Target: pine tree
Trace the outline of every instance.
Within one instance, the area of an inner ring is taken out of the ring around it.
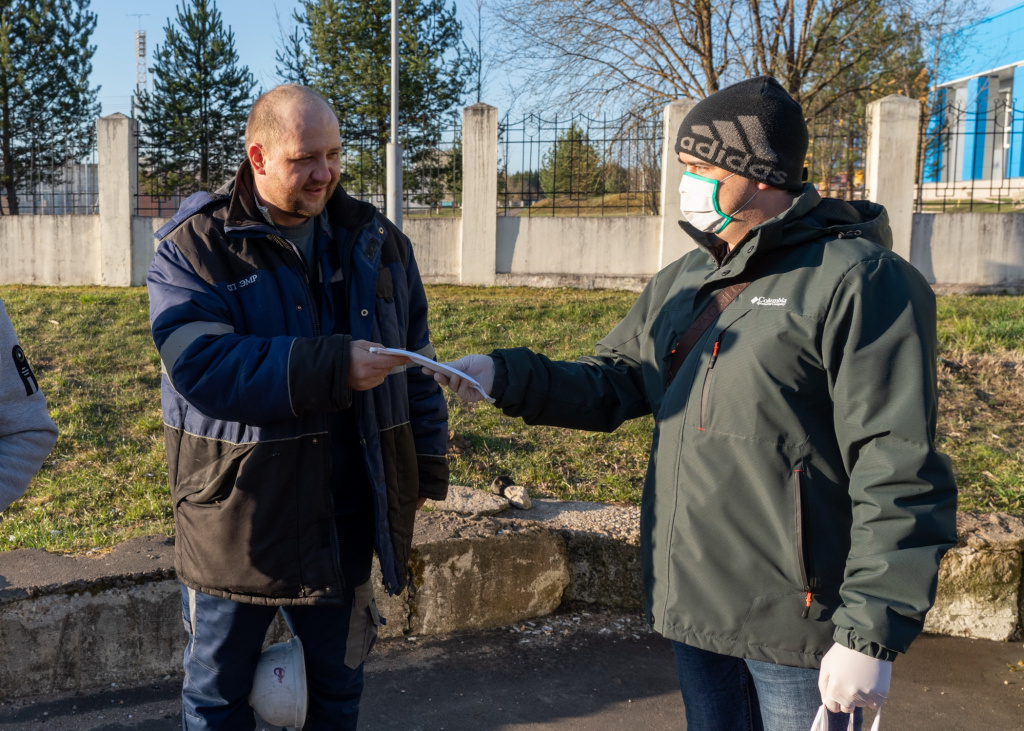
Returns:
[[[284,52],[277,55],[279,76],[286,81],[304,78],[329,101],[339,118],[347,158],[341,184],[355,193],[381,193],[385,187],[384,151],[390,136],[390,0],[302,0],[293,18],[301,29],[286,38]],[[407,190],[427,192],[437,168],[428,161],[435,155],[444,116],[460,104],[468,73],[461,56],[461,24],[444,0],[399,0],[400,35],[399,135],[403,150],[404,183]]]
[[[306,75],[307,63],[306,54],[307,38],[302,25],[294,27],[291,33],[286,36],[278,15],[279,37],[279,49],[275,52],[276,70],[278,76],[282,82],[310,86],[310,81]]]
[[[242,158],[245,121],[252,102],[255,82],[247,66],[240,65],[231,27],[225,27],[214,0],[184,0],[174,20],[167,19],[164,44],[156,48],[153,68],[154,90],[141,92],[138,97],[141,142],[139,155],[149,175],[139,183],[145,192],[157,195],[215,189],[230,179]]]
[[[88,82],[95,46],[88,43],[96,25],[96,15],[89,11],[89,0],[7,0],[0,4],[0,157],[2,161],[0,184],[7,198],[7,213],[18,214],[20,209],[19,198],[37,184],[58,184],[65,167],[81,160],[94,143],[96,118],[100,112],[96,97],[100,87],[89,87]]]
[[[566,196],[574,200],[600,193],[602,189],[602,167],[599,153],[590,142],[589,137],[574,121],[567,130],[559,134],[555,143],[543,156],[540,177],[541,188],[549,197]]]

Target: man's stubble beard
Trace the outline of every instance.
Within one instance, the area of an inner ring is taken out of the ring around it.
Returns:
[[[335,180],[325,189],[322,200],[315,211],[304,208],[301,199],[297,198],[289,201],[289,208],[284,212],[294,216],[306,218],[311,218],[320,215],[323,211],[327,202],[331,197],[339,184],[340,180]]]

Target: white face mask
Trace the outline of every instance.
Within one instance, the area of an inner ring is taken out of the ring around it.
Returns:
[[[736,174],[731,174],[720,180],[703,177],[686,171],[682,177],[679,187],[681,213],[688,222],[700,231],[717,234],[723,231],[733,220],[734,215],[743,209],[756,196],[758,191],[730,216],[721,211],[718,201],[718,193],[720,184]]]

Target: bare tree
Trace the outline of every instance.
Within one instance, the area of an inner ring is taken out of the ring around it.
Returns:
[[[468,72],[468,89],[470,98],[476,103],[483,102],[484,89],[487,87],[495,69],[496,58],[495,27],[492,23],[484,23],[486,0],[473,0],[472,5],[475,10],[475,17],[464,25],[468,40],[464,37],[462,42],[464,58]]]
[[[610,102],[624,109],[651,108],[680,97],[703,97],[719,88],[722,75],[729,67],[732,54],[729,35],[723,32],[730,22],[737,0],[507,0],[497,9],[508,49],[506,63],[521,70],[530,79],[533,92],[543,95],[543,90],[556,91],[567,105],[599,111]]]
[[[773,76],[810,109],[822,111],[846,95],[878,87],[886,73],[908,73],[902,66],[912,55],[921,69],[926,64],[920,52],[939,8],[976,7],[967,0],[506,0],[498,10],[508,48],[507,59],[529,75],[535,95],[571,108],[597,110],[610,106],[613,110],[653,113],[669,101],[685,97],[703,98],[731,82],[761,74]]]

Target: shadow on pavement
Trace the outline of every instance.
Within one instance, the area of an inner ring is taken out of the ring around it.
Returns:
[[[633,728],[649,731],[680,731],[685,728],[684,710],[677,686],[669,642],[647,630],[640,615],[578,610],[499,629],[437,637],[382,641],[367,662],[367,677],[359,731],[620,731]],[[1021,728],[1024,715],[1024,645],[923,635],[895,665],[891,693],[883,714],[882,728],[891,731],[1001,731]],[[181,728],[179,702],[180,674],[134,688],[108,688],[79,695],[44,696],[0,703],[0,731],[139,731],[175,731]],[[271,731],[275,727],[259,724],[260,731]]]

